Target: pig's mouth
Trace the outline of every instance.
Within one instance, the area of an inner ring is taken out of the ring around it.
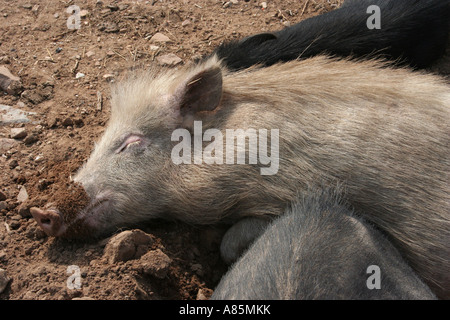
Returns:
[[[39,226],[48,236],[70,238],[78,238],[94,236],[96,232],[100,229],[101,219],[110,208],[111,210],[111,199],[105,195],[100,195],[95,198],[82,210],[74,217],[67,217],[57,209],[53,208],[49,209],[42,209],[34,207],[29,210]]]

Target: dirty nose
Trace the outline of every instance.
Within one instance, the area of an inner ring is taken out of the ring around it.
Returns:
[[[48,236],[56,236],[60,235],[63,231],[64,227],[63,226],[63,220],[60,213],[58,211],[49,209],[48,210],[44,210],[34,207],[30,208],[30,212],[39,225]]]

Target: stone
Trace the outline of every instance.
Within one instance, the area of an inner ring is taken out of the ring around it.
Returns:
[[[27,132],[26,128],[12,128],[10,134],[11,138],[14,139],[22,139],[26,137],[27,136]]]
[[[39,139],[37,135],[33,133],[33,134],[27,136],[23,141],[26,145],[30,145],[38,141]]]
[[[23,88],[21,81],[19,77],[15,76],[10,72],[8,68],[4,66],[0,66],[0,89],[11,95],[17,95]]]
[[[103,256],[107,259],[109,263],[115,263],[121,261],[127,261],[136,258],[136,253],[141,252],[142,254],[142,249],[139,249],[139,246],[150,246],[153,242],[153,237],[138,229],[124,231],[114,236],[110,239],[105,247]]]
[[[66,127],[69,126],[73,126],[74,122],[72,118],[70,117],[65,118],[62,122],[62,125]]]
[[[158,63],[159,64],[164,66],[165,65],[170,66],[174,66],[182,62],[182,59],[180,58],[176,55],[172,53],[170,53],[168,54],[162,55],[157,57],[156,59]]]
[[[156,33],[151,37],[150,42],[163,42],[163,43],[167,42],[171,42],[172,40],[170,38],[163,34],[158,32],[159,33]]]
[[[31,120],[27,117],[31,115],[36,115],[36,113],[34,112],[28,112],[9,106],[0,104],[0,125],[14,124],[19,123],[27,123]]]
[[[79,14],[81,18],[86,18],[84,17],[88,16],[89,12],[88,10],[80,10]]]
[[[22,186],[17,197],[17,201],[21,203],[25,202],[28,198],[28,194],[26,188],[23,186]]]

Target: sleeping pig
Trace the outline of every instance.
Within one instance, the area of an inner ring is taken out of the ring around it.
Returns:
[[[440,297],[450,298],[450,196],[449,189],[450,87],[438,77],[386,66],[376,61],[356,62],[319,57],[230,73],[216,57],[177,69],[156,68],[139,73],[114,88],[112,95],[112,113],[108,126],[89,159],[74,178],[82,186],[90,199],[90,204],[69,220],[56,210],[33,209],[32,213],[37,221],[50,236],[85,237],[113,231],[117,228],[134,225],[154,218],[175,219],[194,224],[212,224],[220,221],[233,222],[243,219],[263,221],[283,214],[287,205],[296,199],[309,185],[324,181],[329,184],[342,183],[346,191],[345,198],[358,214],[384,232],[412,267]]]

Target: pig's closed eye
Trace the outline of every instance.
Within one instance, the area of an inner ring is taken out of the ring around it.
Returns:
[[[143,146],[144,142],[144,138],[142,136],[138,135],[129,135],[125,140],[119,147],[116,151],[116,153],[120,153],[128,150],[133,148],[134,147]]]

